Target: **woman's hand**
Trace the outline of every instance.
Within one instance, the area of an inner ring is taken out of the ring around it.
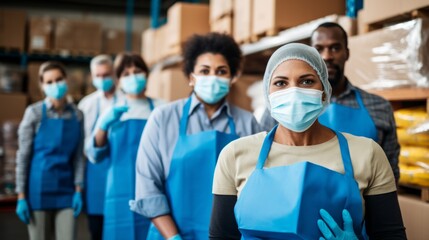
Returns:
[[[339,227],[338,225],[329,213],[323,209],[321,209],[320,212],[322,219],[319,219],[317,222],[319,229],[324,237],[319,238],[319,240],[358,240],[353,228],[353,221],[351,217],[349,212],[345,209],[343,210],[342,215],[344,223],[344,230]]]

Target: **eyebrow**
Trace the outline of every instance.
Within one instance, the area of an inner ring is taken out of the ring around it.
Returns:
[[[309,73],[310,74],[305,74],[300,76],[299,78],[310,77],[308,76],[316,77],[316,75]]]

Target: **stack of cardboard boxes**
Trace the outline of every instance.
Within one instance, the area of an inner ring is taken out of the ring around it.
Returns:
[[[20,10],[4,9],[0,9],[0,49],[5,49],[8,51],[16,51],[23,52],[25,44],[25,34],[26,18],[27,16],[25,12]]]
[[[234,23],[233,18],[234,20],[233,12],[235,2],[240,2],[237,0],[218,0],[216,1],[210,1],[210,27],[212,32],[217,32],[226,34],[233,35],[234,29]]]

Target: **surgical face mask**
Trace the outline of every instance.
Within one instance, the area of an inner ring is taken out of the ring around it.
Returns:
[[[196,80],[195,87],[194,85],[194,90],[198,97],[199,97],[205,102],[209,104],[213,104],[218,102],[222,99],[228,94],[230,87],[230,79],[223,78],[213,75],[207,76],[203,76],[193,75]]]
[[[132,75],[126,76],[121,78],[121,87],[123,91],[127,94],[132,94],[137,95],[139,94],[145,89],[146,85],[146,78],[144,74],[134,74]]]
[[[67,92],[68,88],[66,83],[65,80],[61,80],[61,81],[55,83],[47,84],[43,84],[42,88],[46,96],[53,99],[57,99],[58,100],[63,98]]]
[[[104,77],[106,78],[98,77],[94,77],[93,80],[93,85],[99,90],[105,92],[107,92],[111,90],[114,84],[114,81],[112,77]]]
[[[271,116],[281,124],[282,126],[295,132],[304,132],[313,124],[324,109],[322,98],[323,91],[312,89],[308,89],[293,87],[283,90],[275,92],[269,95],[269,99],[271,107]]]

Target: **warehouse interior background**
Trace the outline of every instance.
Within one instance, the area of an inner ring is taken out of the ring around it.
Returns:
[[[214,31],[230,34],[240,45],[245,59],[241,75],[229,94],[229,101],[252,112],[258,120],[265,109],[261,80],[268,60],[274,50],[287,43],[299,42],[308,44],[311,33],[320,24],[327,21],[339,23],[349,35],[350,58],[346,64],[345,74],[354,85],[383,97],[390,101],[395,111],[395,118],[398,128],[398,138],[401,145],[401,181],[399,185],[399,198],[408,238],[412,240],[429,239],[429,229],[426,225],[429,221],[429,126],[429,0],[298,0],[193,0],[188,1],[166,0],[57,0],[34,1],[29,0],[2,0],[0,4],[0,239],[28,239],[26,228],[15,215],[16,197],[14,193],[15,156],[17,148],[17,129],[27,106],[44,98],[39,86],[38,71],[43,61],[56,60],[65,64],[69,77],[69,97],[76,102],[95,90],[91,82],[89,63],[92,57],[98,54],[108,54],[112,56],[124,51],[140,53],[151,69],[147,89],[148,96],[172,101],[188,96],[191,90],[181,69],[181,46],[192,34],[203,34]],[[82,214],[79,218],[78,239],[89,239],[86,220]],[[406,130],[418,127],[426,129],[413,134]]]

